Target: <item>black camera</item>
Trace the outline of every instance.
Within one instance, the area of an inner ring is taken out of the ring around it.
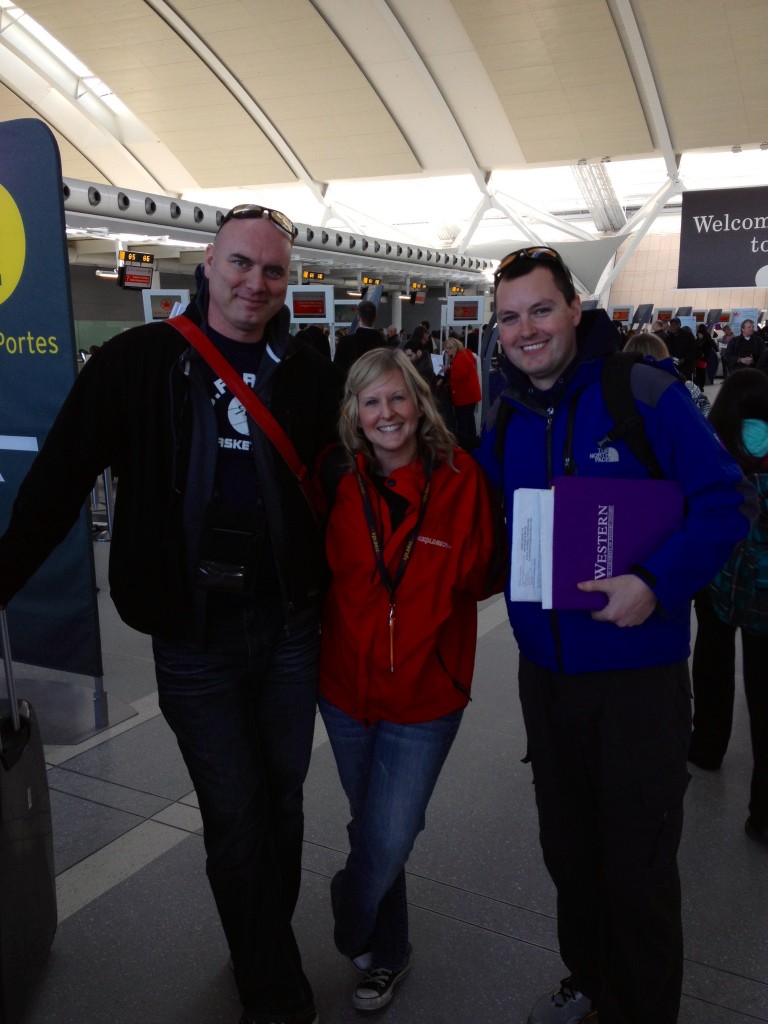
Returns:
[[[213,502],[207,508],[203,526],[195,576],[195,585],[206,590],[233,595],[246,596],[253,594],[259,566],[266,541],[266,524],[263,506],[255,510],[237,508]]]

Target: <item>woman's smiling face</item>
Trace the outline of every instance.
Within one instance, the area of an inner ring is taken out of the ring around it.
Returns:
[[[420,413],[407,388],[402,372],[398,369],[360,391],[358,395],[358,415],[361,429],[372,448],[375,457],[383,471],[388,473],[413,461],[416,457],[418,449],[417,433]]]

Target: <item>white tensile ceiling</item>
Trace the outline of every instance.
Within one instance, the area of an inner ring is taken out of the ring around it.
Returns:
[[[178,0],[66,0],[27,0],[20,6],[0,0],[0,120],[37,116],[51,126],[60,147],[64,177],[227,207],[248,200],[276,206],[298,222],[347,228],[367,235],[456,250],[469,255],[499,257],[518,240],[550,242],[626,236],[668,216],[683,189],[768,184],[768,63],[762,54],[768,33],[768,2],[761,0]]]

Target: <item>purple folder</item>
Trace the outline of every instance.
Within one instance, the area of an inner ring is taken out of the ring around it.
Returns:
[[[684,502],[682,490],[676,481],[661,479],[630,479],[572,476],[556,478],[554,482],[553,580],[552,603],[555,609],[601,609],[607,602],[605,595],[598,593],[584,593],[577,589],[576,582],[612,577],[627,573],[632,565],[641,563],[652,554],[682,525]]]

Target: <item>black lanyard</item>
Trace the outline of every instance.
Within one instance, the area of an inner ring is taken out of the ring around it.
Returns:
[[[361,473],[356,472],[376,565],[381,581],[389,594],[389,615],[388,620],[390,655],[390,672],[394,673],[395,594],[409,563],[413,548],[422,524],[430,491],[432,466],[425,465],[427,478],[425,487],[422,493],[419,511],[416,523],[407,536],[394,577],[391,577],[383,556],[383,545],[379,536],[373,509],[368,492]]]

